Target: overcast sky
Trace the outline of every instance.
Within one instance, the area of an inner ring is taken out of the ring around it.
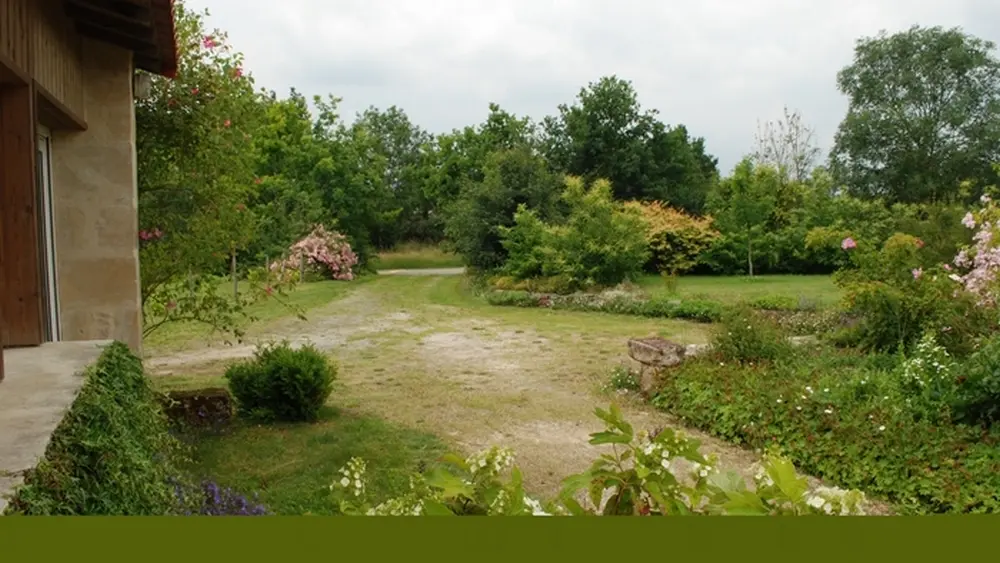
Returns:
[[[801,111],[804,120],[816,129],[822,148],[827,149],[846,108],[846,99],[836,90],[836,72],[851,61],[855,39],[885,30],[898,31],[914,24],[956,26],[985,39],[1000,41],[1000,0],[700,0],[682,3],[650,0],[499,0],[186,0],[189,7],[210,9],[209,26],[227,31],[259,85],[285,94],[292,85],[307,96],[331,94],[343,98],[343,116],[349,117],[369,106],[401,106],[415,122],[435,133],[483,121],[492,101],[509,111],[538,119],[556,112],[557,104],[571,102],[582,86],[607,74],[633,81],[644,107],[657,108],[667,124],[685,124],[693,135],[702,136],[726,173],[749,150],[758,121],[780,118],[783,105]]]

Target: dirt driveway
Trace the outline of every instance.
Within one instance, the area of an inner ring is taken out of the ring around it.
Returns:
[[[461,278],[437,276],[389,276],[367,283],[340,300],[308,313],[309,321],[281,320],[251,334],[259,340],[286,339],[294,343],[310,342],[334,356],[340,365],[339,386],[335,393],[336,404],[435,433],[466,452],[499,444],[514,449],[530,490],[542,495],[554,494],[563,476],[585,469],[602,450],[588,444],[589,433],[602,429],[592,410],[617,399],[635,428],[677,427],[672,417],[626,397],[612,397],[600,390],[610,368],[626,360],[626,338],[658,333],[683,343],[703,342],[706,337],[704,326],[676,321],[657,321],[610,315],[489,307],[461,293]],[[217,376],[229,360],[252,355],[253,345],[233,347],[205,346],[165,355],[151,355],[145,363],[152,374],[167,377]],[[696,431],[684,430],[701,441],[705,453],[716,453],[724,470],[733,470],[749,479],[757,457],[751,452],[725,443]]]

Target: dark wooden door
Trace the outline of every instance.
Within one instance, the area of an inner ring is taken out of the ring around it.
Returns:
[[[38,199],[36,191],[35,162],[37,143],[35,135],[35,105],[32,87],[26,86],[0,87],[0,248],[0,277],[4,278],[0,297],[0,310],[2,314],[2,345],[7,346],[28,346],[41,344],[44,338],[38,219]]]

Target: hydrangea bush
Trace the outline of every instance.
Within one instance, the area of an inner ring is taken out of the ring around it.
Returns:
[[[494,447],[464,459],[455,455],[444,456],[443,465],[411,478],[409,493],[373,505],[365,493],[366,465],[360,458],[349,461],[330,488],[343,513],[350,515],[627,515],[680,515],[703,514],[736,515],[803,515],[807,514],[864,515],[865,498],[861,492],[822,487],[810,491],[806,480],[796,473],[791,463],[774,451],[767,452],[758,468],[753,491],[739,475],[719,473],[716,458],[701,455],[698,442],[668,428],[654,433],[636,432],[614,404],[608,410],[596,409],[595,413],[605,424],[604,431],[591,434],[591,445],[613,445],[612,453],[601,454],[587,471],[564,479],[562,493],[547,502],[525,494],[523,477],[510,450]]]
[[[358,263],[358,257],[353,251],[345,235],[337,232],[328,230],[322,225],[316,225],[308,235],[291,246],[287,257],[283,260],[272,263],[270,269],[280,275],[289,272],[298,272],[304,257],[307,267],[321,270],[326,275],[335,280],[349,281],[354,279],[354,268]]]
[[[963,270],[963,274],[955,273],[950,274],[951,278],[962,285],[969,292],[977,296],[980,304],[984,306],[993,307],[997,306],[1000,287],[996,280],[1000,271],[1000,209],[988,194],[981,197],[981,208],[968,212],[962,221],[963,225],[970,229],[975,229],[974,241],[972,245],[961,250],[954,260],[954,265]]]

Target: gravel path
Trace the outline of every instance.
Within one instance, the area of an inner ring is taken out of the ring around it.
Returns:
[[[457,268],[422,269],[404,269],[379,271],[378,275],[395,276],[450,276],[463,275],[465,272],[465,268]]]

